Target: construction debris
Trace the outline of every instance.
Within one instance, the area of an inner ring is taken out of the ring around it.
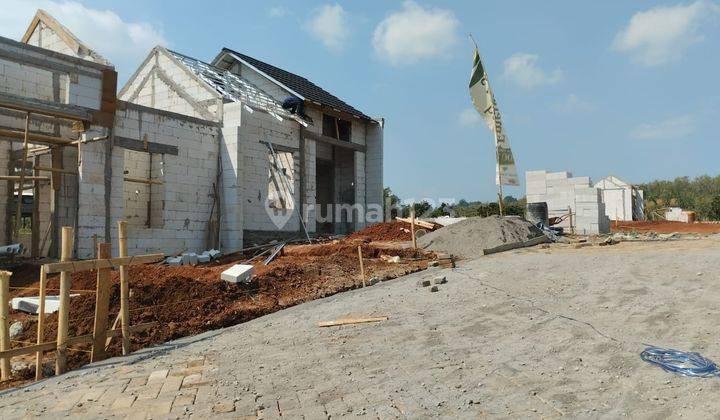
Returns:
[[[24,297],[16,297],[11,299],[11,307],[15,310],[31,314],[38,314],[39,310],[40,302],[39,296],[28,296]],[[44,314],[48,314],[57,312],[60,304],[59,296],[55,295],[48,295],[45,298]],[[71,298],[79,296],[79,294],[70,294]]]
[[[237,264],[227,269],[221,273],[221,280],[232,283],[249,283],[253,273],[253,265]]]
[[[4,257],[8,256],[17,255],[23,254],[25,250],[23,245],[20,243],[16,243],[18,244],[14,244],[0,247],[0,257]]]

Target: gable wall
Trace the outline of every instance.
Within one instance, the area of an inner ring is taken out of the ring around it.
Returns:
[[[150,58],[140,70],[135,78],[122,90],[120,99],[146,106],[203,119],[220,120],[219,94],[213,93],[204,88],[197,79],[164,53],[161,52]],[[170,79],[179,88],[189,95],[194,101],[207,110],[207,114],[200,113],[184,98],[179,95],[172,87],[167,84],[156,74],[149,75],[156,64]],[[150,78],[144,83],[146,77]]]

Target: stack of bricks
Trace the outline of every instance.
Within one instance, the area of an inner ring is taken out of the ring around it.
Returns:
[[[589,177],[572,177],[571,173],[566,171],[550,173],[543,171],[526,171],[527,203],[547,202],[549,217],[559,217],[572,211],[572,221],[569,217],[557,226],[567,228],[573,227],[576,233],[583,234],[600,234],[609,232],[609,220],[605,214],[605,209],[600,190],[593,187]]]

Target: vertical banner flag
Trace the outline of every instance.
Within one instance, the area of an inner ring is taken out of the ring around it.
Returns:
[[[483,119],[494,134],[496,151],[496,185],[519,185],[516,166],[509,142],[504,130],[498,106],[490,87],[487,75],[482,64],[477,46],[475,48],[473,66],[469,88],[472,101],[476,109],[481,115]]]

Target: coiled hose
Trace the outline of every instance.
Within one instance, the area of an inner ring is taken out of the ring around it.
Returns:
[[[650,346],[640,354],[642,360],[660,367],[666,371],[672,373],[690,377],[705,377],[720,376],[717,365],[712,361],[695,352],[686,352],[673,349],[666,349]]]

